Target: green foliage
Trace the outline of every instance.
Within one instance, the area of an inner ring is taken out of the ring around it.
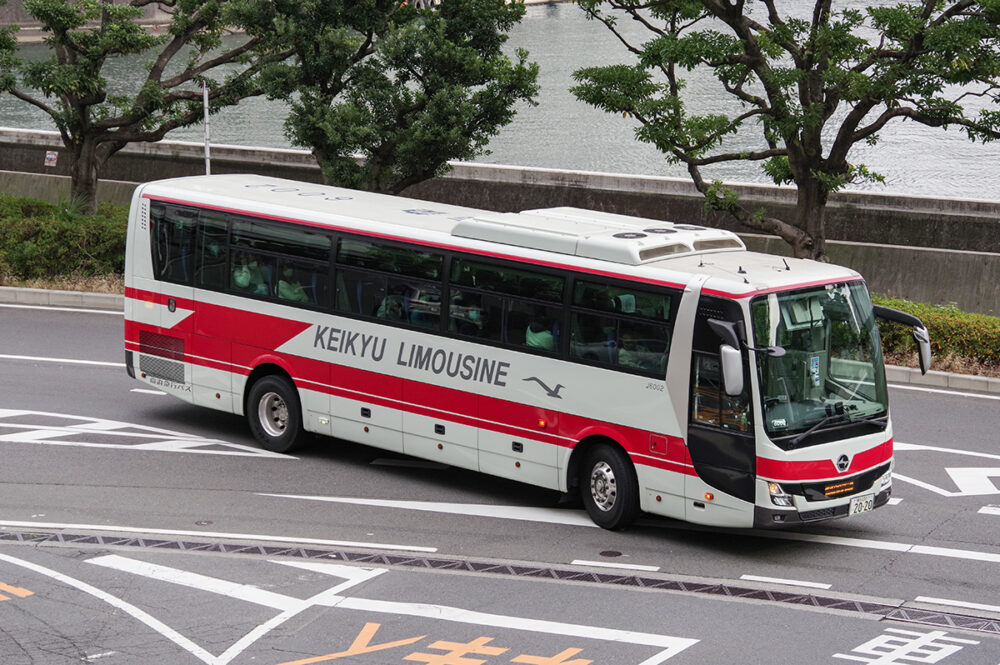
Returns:
[[[43,203],[30,199],[0,194],[0,273],[20,279],[47,278],[64,275],[103,275],[123,272],[128,208],[103,202],[94,215],[83,215],[73,210],[71,206]]]
[[[953,355],[990,365],[1000,367],[1000,318],[986,315],[964,313],[952,305],[947,306],[923,304],[880,296],[873,296],[873,302],[918,316],[928,329],[933,353],[937,356]],[[910,327],[879,320],[883,348],[888,352],[913,354],[915,348]]]
[[[537,91],[537,66],[527,62],[527,54],[519,49],[513,62],[501,51],[509,30],[521,19],[525,8],[519,3],[506,4],[503,0],[449,0],[432,9],[422,10],[394,0],[255,0],[242,20],[252,34],[294,47],[294,58],[272,66],[265,72],[270,97],[291,99],[291,110],[285,126],[292,143],[312,149],[329,183],[391,193],[444,172],[447,160],[468,160],[481,153],[492,136],[513,119],[516,102],[531,102]]]
[[[769,219],[772,228],[798,248],[822,248],[822,217],[828,194],[855,182],[884,182],[884,177],[849,159],[856,144],[874,144],[885,124],[904,119],[935,127],[958,127],[974,140],[991,141],[1000,137],[1000,14],[999,0],[899,1],[866,8],[834,11],[829,1],[779,3],[774,0],[735,3],[709,0],[576,0],[589,18],[605,23],[636,57],[634,63],[579,69],[572,92],[582,101],[609,112],[637,119],[636,139],[656,146],[669,161],[684,163],[702,194],[719,199],[710,178],[701,175],[701,169],[732,161],[755,161],[772,181],[808,189],[797,211],[786,220]],[[705,114],[690,114],[684,103],[686,74],[698,68],[713,75],[718,97],[729,99]],[[756,148],[734,150],[728,140],[738,131],[743,138],[759,135]],[[736,204],[723,206],[749,226],[760,217]],[[628,19],[645,29],[646,41],[629,36],[619,25]]]
[[[112,155],[130,142],[160,140],[170,130],[203,120],[201,83],[208,83],[210,113],[261,91],[258,71],[272,59],[282,60],[288,54],[279,48],[271,51],[261,48],[261,42],[243,35],[221,40],[226,31],[238,26],[238,13],[246,0],[181,0],[169,3],[172,18],[165,34],[157,35],[139,22],[148,0],[24,0],[23,9],[43,26],[49,56],[33,63],[21,58],[11,29],[0,30],[0,94],[9,94],[45,112],[59,131],[70,157],[73,197],[83,200],[88,211],[96,210],[96,183],[102,167]],[[108,73],[112,61],[125,55],[148,57],[146,79],[135,89],[127,89]],[[224,71],[224,78],[212,78]]]

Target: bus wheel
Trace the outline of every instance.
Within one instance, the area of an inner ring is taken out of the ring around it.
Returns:
[[[639,513],[638,483],[631,462],[626,454],[616,446],[603,443],[597,445],[587,452],[581,472],[580,485],[582,499],[588,513],[596,524],[607,529],[620,529],[626,527],[636,519]]]
[[[284,377],[273,375],[262,378],[253,385],[248,397],[247,416],[250,428],[253,434],[266,450],[274,452],[288,452],[299,445],[302,431],[300,402],[294,386]]]

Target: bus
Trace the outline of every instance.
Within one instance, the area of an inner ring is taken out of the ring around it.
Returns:
[[[127,236],[124,343],[128,375],[191,403],[246,417],[253,436],[269,451],[290,452],[308,435],[321,435],[578,495],[595,523],[610,530],[626,527],[643,512],[721,527],[783,527],[866,513],[888,502],[892,484],[893,438],[876,316],[913,326],[924,371],[931,357],[927,331],[916,317],[874,306],[862,276],[841,266],[751,252],[736,234],[723,230],[567,207],[502,213],[253,175],[210,175],[143,183],[134,191]]]

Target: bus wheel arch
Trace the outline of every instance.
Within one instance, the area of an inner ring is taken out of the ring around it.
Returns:
[[[293,381],[286,371],[278,365],[264,364],[255,368],[248,377],[244,394],[244,410],[251,432],[266,450],[282,453],[291,451],[303,443],[303,430],[301,400]]]
[[[640,515],[640,504],[638,480],[634,465],[625,449],[617,441],[605,436],[595,435],[584,438],[575,447],[569,462],[567,472],[568,486],[570,490],[576,489],[591,519],[602,528],[613,530],[623,529],[630,525]]]

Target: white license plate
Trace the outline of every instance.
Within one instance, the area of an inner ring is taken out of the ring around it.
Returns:
[[[874,506],[874,494],[868,494],[852,498],[850,503],[848,515],[855,515],[873,510]]]

